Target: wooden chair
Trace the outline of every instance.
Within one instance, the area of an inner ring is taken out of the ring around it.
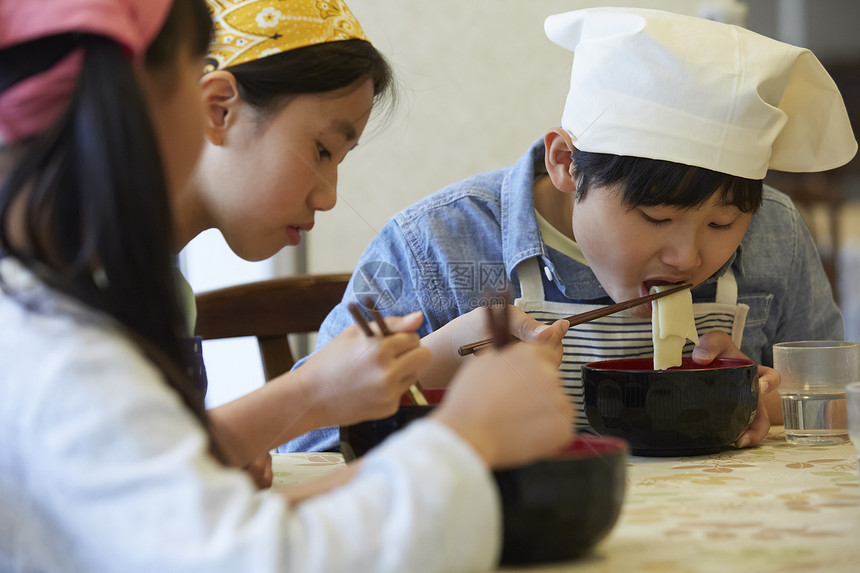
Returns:
[[[291,369],[296,361],[286,335],[317,332],[324,318],[341,301],[350,277],[349,273],[287,277],[250,283],[203,292],[196,295],[197,313],[196,334],[204,339],[218,339],[251,336],[257,337],[263,363],[265,379],[269,380]]]

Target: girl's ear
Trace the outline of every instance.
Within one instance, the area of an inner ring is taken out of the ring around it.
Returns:
[[[214,71],[204,75],[201,80],[201,88],[204,111],[206,119],[204,133],[207,140],[214,145],[219,146],[224,144],[225,136],[228,129],[236,123],[241,102],[242,102],[235,77],[228,71]]]
[[[548,174],[553,184],[558,190],[571,193],[576,190],[572,169],[572,155],[576,150],[568,133],[560,128],[553,128],[544,135],[545,151],[545,162]]]

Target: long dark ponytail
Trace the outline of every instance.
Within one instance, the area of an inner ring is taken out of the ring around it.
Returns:
[[[204,425],[207,421],[202,396],[185,372],[185,359],[180,341],[184,320],[175,277],[174,242],[168,192],[158,144],[148,116],[145,100],[129,59],[118,44],[103,37],[81,34],[62,39],[83,50],[83,65],[71,103],[54,126],[27,142],[24,156],[0,188],[0,249],[36,273],[46,284],[115,320],[164,372],[167,380]],[[146,67],[170,69],[180,42],[191,42],[194,53],[205,54],[212,29],[204,0],[176,0],[161,31],[147,52]],[[12,209],[22,209],[25,234],[23,245],[13,243],[10,230]],[[27,299],[26,304],[38,309],[38,301]],[[42,40],[56,43],[56,37]]]

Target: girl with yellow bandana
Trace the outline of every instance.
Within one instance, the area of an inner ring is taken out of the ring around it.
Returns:
[[[392,72],[385,59],[366,38],[357,20],[341,0],[207,0],[216,28],[201,86],[206,119],[204,151],[194,180],[174,201],[175,225],[180,249],[203,230],[217,227],[234,253],[247,260],[261,260],[301,241],[302,231],[311,231],[316,213],[335,207],[338,167],[358,141],[376,104],[394,98]],[[231,450],[236,452],[235,465],[255,464],[248,469],[261,485],[268,485],[269,450],[320,426],[348,424],[386,416],[395,410],[400,396],[415,378],[397,373],[408,368],[382,370],[377,364],[395,360],[412,365],[421,357],[421,348],[405,347],[392,354],[368,351],[369,344],[354,327],[292,373],[280,376],[246,397],[210,411],[215,424],[230,428]],[[422,321],[420,313],[391,319],[393,329],[411,337]],[[535,339],[538,322],[519,312],[513,317],[521,339]],[[280,404],[278,412],[261,425],[260,404]],[[479,319],[483,329],[483,316],[476,313],[464,320]]]
[[[301,232],[311,230],[316,212],[332,209],[336,201],[337,166],[357,142],[377,101],[393,97],[393,77],[388,63],[366,38],[355,17],[343,2],[310,0],[206,0],[214,21],[214,34],[201,84],[206,122],[204,150],[193,182],[174,198],[174,222],[179,251],[203,230],[217,227],[234,253],[247,260],[259,261],[301,241]],[[354,332],[332,344],[323,360],[310,365],[301,378],[285,375],[244,398],[210,411],[215,424],[228,427],[237,466],[248,467],[260,486],[271,484],[269,449],[324,423],[348,423],[385,416],[396,408],[397,398],[411,383],[411,378],[399,372],[422,356],[418,348],[398,346],[396,355],[391,350],[368,352],[369,344]],[[392,316],[392,328],[408,334],[421,324],[420,314],[401,320]],[[260,427],[259,404],[285,404],[266,426]],[[377,364],[396,360],[404,365],[381,370]]]
[[[204,150],[194,181],[174,200],[175,225],[180,249],[203,230],[217,227],[234,253],[247,260],[261,260],[301,241],[302,231],[311,231],[316,213],[335,207],[338,167],[358,141],[374,108],[394,99],[392,71],[385,59],[368,40],[349,8],[341,0],[207,0],[216,29],[201,84],[206,121]],[[383,351],[367,341],[355,327],[339,336],[296,371],[280,376],[248,396],[210,411],[215,426],[227,428],[234,465],[249,467],[259,484],[267,485],[269,463],[268,450],[320,426],[349,424],[388,415],[396,409],[400,394],[415,380],[413,364],[429,362],[424,350],[407,344]],[[541,324],[519,312],[512,318],[520,338],[537,341],[546,339],[533,331]],[[422,322],[421,314],[390,318],[393,329],[410,338]],[[477,329],[484,329],[483,315],[475,313],[464,321],[479,320]],[[395,361],[405,366],[379,368]],[[278,406],[271,417],[260,414]]]

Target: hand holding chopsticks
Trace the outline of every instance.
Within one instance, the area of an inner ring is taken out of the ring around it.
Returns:
[[[436,420],[447,425],[469,443],[493,470],[502,470],[517,467],[555,455],[572,438],[572,422],[574,418],[574,403],[565,393],[559,376],[560,348],[564,330],[561,325],[549,328],[543,344],[511,344],[515,340],[510,333],[510,326],[519,319],[506,302],[475,311],[477,318],[486,320],[495,345],[500,350],[460,364],[447,390],[445,399],[433,414]]]
[[[570,327],[619,312],[623,310],[629,309],[688,288],[692,288],[693,284],[685,283],[666,290],[641,297],[625,301],[576,315],[565,318],[570,322]],[[490,338],[461,346],[457,351],[461,356],[465,356],[494,344],[494,338]]]
[[[384,318],[378,310],[372,299],[367,298],[364,304],[372,316],[378,327],[382,336],[388,336],[393,334],[387,325]],[[358,325],[368,337],[372,337],[376,335],[359,308],[354,302],[347,305],[349,311]],[[424,406],[428,405],[428,401],[424,395],[419,382],[416,381],[407,391],[407,395],[414,404]]]

